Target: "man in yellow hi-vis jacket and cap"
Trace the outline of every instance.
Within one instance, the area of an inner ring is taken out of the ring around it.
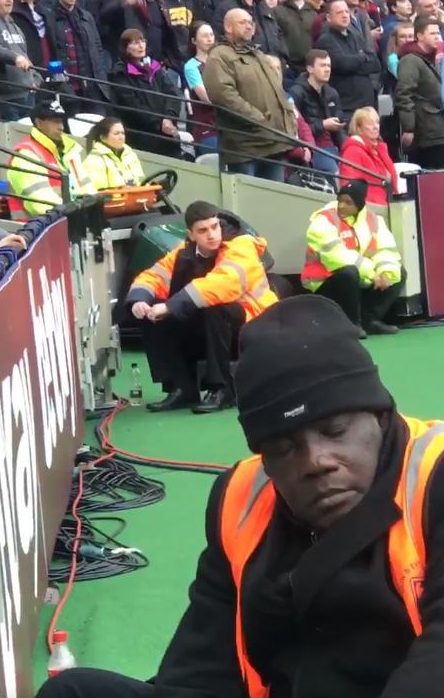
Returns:
[[[187,240],[179,245],[150,268],[141,272],[133,282],[127,300],[134,316],[143,321],[144,345],[153,380],[162,383],[167,396],[159,402],[147,404],[148,409],[158,412],[191,406],[195,413],[213,412],[234,405],[230,359],[236,351],[238,333],[243,324],[256,317],[278,299],[270,288],[265,269],[261,259],[267,248],[266,240],[243,233],[238,221],[228,229],[222,228],[218,208],[212,204],[198,200],[189,206],[185,213]],[[199,359],[206,359],[205,383],[208,391],[201,401],[196,376],[196,366]]]
[[[306,261],[300,278],[305,288],[330,298],[338,303],[353,323],[359,326],[362,339],[368,334],[394,334],[399,330],[383,320],[399,295],[406,278],[406,273],[401,264],[400,256],[393,236],[382,217],[369,210],[365,204],[368,186],[364,180],[356,179],[345,184],[340,190],[336,201],[315,212],[311,217],[307,233]]]
[[[206,518],[207,547],[200,558],[187,609],[166,652],[154,683],[148,684],[111,673],[89,670],[69,670],[46,684],[37,698],[254,698],[442,698],[444,682],[444,422],[428,422],[400,416],[354,326],[335,303],[325,297],[308,294],[276,303],[241,329],[240,357],[235,379],[239,419],[254,457],[246,458],[217,479],[210,494]],[[147,652],[141,642],[142,663]]]
[[[73,197],[97,193],[82,163],[82,147],[70,136],[64,133],[64,121],[65,113],[58,100],[41,102],[35,106],[31,114],[33,125],[30,133],[15,145],[16,154],[9,163],[16,169],[8,170],[7,176],[14,194],[24,197],[24,199],[9,197],[9,204],[12,220],[24,221],[32,217],[41,216],[54,207],[62,204],[62,188],[60,175],[47,167],[56,168],[61,172],[69,174],[70,188]],[[20,153],[42,163],[41,166],[20,157]]]

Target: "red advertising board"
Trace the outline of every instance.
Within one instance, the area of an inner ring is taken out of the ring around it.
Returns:
[[[67,505],[74,456],[82,440],[82,410],[75,342],[73,300],[66,218],[49,226],[0,284],[0,315],[2,326],[0,356],[0,698],[29,698],[33,695],[32,686],[31,658],[37,627],[37,614],[47,586],[47,570],[51,557],[57,531]]]
[[[418,201],[420,225],[421,232],[420,236],[422,252],[423,271],[428,311],[429,317],[444,315],[444,285],[443,281],[444,257],[444,219],[441,208],[441,199],[444,188],[444,172],[430,172],[417,177],[418,191]]]

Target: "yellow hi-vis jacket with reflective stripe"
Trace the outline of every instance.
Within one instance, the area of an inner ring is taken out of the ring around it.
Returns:
[[[363,288],[371,285],[376,275],[383,273],[388,276],[391,286],[401,280],[401,259],[393,236],[382,217],[373,213],[365,207],[360,211],[356,219],[350,218],[343,221],[339,218],[337,211],[337,202],[335,201],[312,214],[306,235],[307,239],[306,257],[301,279],[303,286],[311,291],[316,291],[324,281],[336,271],[346,266],[357,266]]]
[[[126,144],[119,155],[106,145],[100,142],[95,142],[90,152],[84,161],[84,167],[93,184],[97,190],[109,189],[132,185],[136,186],[140,185],[144,178],[144,175],[140,161],[137,155],[133,149]]]
[[[18,154],[12,158],[10,165],[33,172],[24,172],[9,170],[7,176],[13,192],[18,195],[37,199],[48,203],[31,202],[10,198],[9,204],[13,219],[18,220],[44,214],[53,207],[62,203],[60,178],[43,166],[39,166],[20,158],[20,153],[67,172],[70,176],[70,184],[71,192],[75,195],[94,194],[96,192],[83,166],[81,158],[82,148],[72,137],[62,133],[63,150],[59,151],[57,144],[34,126],[29,134],[14,147]]]
[[[422,623],[418,604],[422,593],[426,567],[426,549],[423,526],[427,487],[435,466],[444,454],[444,422],[432,421],[428,422],[403,417],[410,431],[394,499],[401,512],[401,518],[393,524],[388,533],[388,561],[394,586],[402,599],[416,636],[422,633]],[[271,481],[265,474],[260,456],[254,456],[239,463],[228,483],[221,510],[221,539],[223,548],[231,567],[237,594],[236,625],[236,644],[238,660],[247,689],[249,698],[268,698],[270,688],[262,684],[261,678],[250,663],[246,653],[241,608],[241,585],[244,568],[259,544],[271,520],[276,500],[275,490]]]
[[[203,277],[194,279],[180,291],[169,298],[169,292],[177,257],[184,248],[186,243],[182,243],[164,257],[152,267],[142,272],[136,277],[128,295],[128,302],[160,300],[168,300],[168,306],[172,315],[181,315],[183,306],[192,306],[197,309],[236,302],[244,308],[247,321],[253,319],[278,300],[276,295],[270,288],[265,271],[260,259],[266,248],[266,240],[247,234],[238,236],[227,242],[222,242],[216,256],[214,267]]]

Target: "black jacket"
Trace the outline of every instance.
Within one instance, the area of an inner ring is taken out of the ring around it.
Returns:
[[[344,111],[351,112],[363,106],[376,106],[376,91],[370,76],[380,72],[381,68],[379,60],[374,52],[367,49],[365,40],[361,34],[351,28],[345,34],[329,27],[325,27],[315,47],[328,51],[331,59],[332,71],[330,83],[339,93]]]
[[[150,85],[144,76],[128,75],[126,63],[119,61],[113,70],[110,79],[113,83],[112,93],[115,109],[128,130],[128,144],[132,147],[138,149],[176,157],[180,152],[180,145],[177,139],[156,136],[161,135],[161,127],[163,118],[175,120],[179,117],[180,101],[170,97],[178,96],[178,92],[166,75],[164,69],[159,69],[154,75]],[[130,111],[127,107],[133,107],[142,111]],[[132,134],[131,129],[143,132]],[[137,91],[139,88],[145,92]]]
[[[252,6],[247,5],[241,0],[222,0],[217,3],[213,19],[211,24],[217,36],[221,39],[224,34],[223,23],[225,15],[229,10],[238,8],[246,11],[251,14],[254,20],[256,29],[253,39],[255,44],[260,48],[263,53],[274,55],[287,59],[288,57],[288,49],[284,40],[280,29],[273,14],[266,4],[265,0],[255,0]]]
[[[32,19],[31,11],[27,3],[24,3],[19,0],[15,0],[12,13],[12,17],[22,31],[25,37],[27,48],[27,54],[35,67],[46,67],[43,63],[43,56],[42,52],[41,41],[34,23]],[[51,56],[55,56],[55,47],[53,43],[54,38],[52,33],[48,31],[47,36],[49,46],[48,46]],[[47,11],[45,7],[42,3],[36,3],[36,10],[43,18],[46,22]]]
[[[424,633],[416,640],[402,601],[394,590],[387,561],[387,532],[400,515],[393,501],[407,438],[406,425],[400,416],[394,414],[384,440],[377,477],[369,493],[354,509],[314,542],[309,530],[300,527],[292,519],[282,503],[277,504],[269,527],[260,545],[245,569],[242,586],[243,620],[247,650],[251,662],[266,682],[271,682],[271,698],[441,698],[444,681],[442,654],[444,639],[444,458],[437,466],[428,498],[427,554],[428,562],[421,606]],[[222,498],[230,473],[218,477],[209,499],[206,521],[207,546],[199,561],[197,575],[190,592],[191,602],[163,659],[156,681],[155,698],[247,698],[238,669],[234,645],[235,593],[229,565],[222,551],[219,535],[219,517]]]
[[[99,80],[107,80],[103,50],[100,37],[93,16],[87,11],[76,6],[72,12],[76,14],[79,24],[82,28],[82,36],[80,56],[80,64],[85,66],[85,75]],[[46,17],[52,45],[56,48],[54,58],[63,61],[65,68],[68,62],[67,49],[64,28],[64,13],[58,4],[46,11]],[[101,99],[108,99],[110,94],[109,86],[95,83],[95,89]],[[92,87],[93,83],[88,83]],[[83,110],[88,111],[88,107]]]
[[[323,134],[325,130],[322,124],[323,120],[332,117],[336,117],[343,122],[343,115],[341,103],[338,92],[328,84],[323,86],[319,94],[308,82],[308,75],[304,72],[288,90],[302,116],[309,125],[316,140]],[[340,148],[345,138],[344,132],[330,132],[333,143]]]

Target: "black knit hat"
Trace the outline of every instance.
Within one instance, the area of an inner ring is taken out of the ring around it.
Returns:
[[[235,377],[235,383],[240,420],[251,451],[258,452],[263,441],[289,433],[302,425],[337,414],[363,410],[377,412],[389,409],[393,406],[392,397],[381,383],[376,365],[358,339],[359,332],[336,303],[319,295],[302,295],[276,303],[257,318],[243,326],[240,337],[240,357]]]
[[[342,194],[347,194],[352,199],[359,211],[365,206],[368,189],[368,185],[366,181],[362,179],[353,179],[348,182],[341,187],[338,193],[338,199]]]

